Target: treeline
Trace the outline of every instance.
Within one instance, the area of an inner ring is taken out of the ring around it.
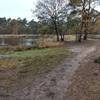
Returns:
[[[30,20],[32,21],[27,21],[27,20],[26,18],[22,19],[21,18],[15,19],[8,18],[8,19],[4,17],[2,18],[0,18],[0,34],[55,34],[55,29],[52,23],[50,22],[52,21],[41,21],[43,22],[39,21],[34,21],[34,19]],[[62,21],[64,22],[60,21],[59,23],[60,24],[56,26],[59,27],[59,32],[62,33],[66,34],[70,33],[74,33],[76,29],[77,30],[79,27],[80,20],[79,18],[75,19],[70,19],[69,17],[67,21]]]
[[[36,34],[37,32],[38,23],[36,21],[32,20],[28,22],[26,18],[22,19],[21,18],[15,19],[8,18],[8,19],[4,17],[5,18],[0,18],[0,34]]]

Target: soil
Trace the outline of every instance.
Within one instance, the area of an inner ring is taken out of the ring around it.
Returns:
[[[16,91],[12,94],[9,96],[0,96],[0,100],[100,100],[99,93],[100,92],[98,88],[100,86],[98,85],[94,86],[94,85],[97,81],[99,85],[100,81],[100,65],[93,62],[96,57],[100,55],[100,48],[99,41],[89,40],[91,41],[87,41],[80,43],[70,42],[65,43],[65,47],[66,45],[70,51],[71,50],[73,53],[73,57],[72,57],[65,59],[64,63],[63,63],[54,69],[50,72],[46,73],[45,74],[38,77],[28,86],[20,90]],[[98,97],[95,99],[93,98]],[[93,89],[96,88],[95,90]]]
[[[64,100],[100,100],[100,64],[95,63],[95,59],[99,57],[100,57],[100,44],[97,45],[96,43],[96,48],[95,52],[91,53],[92,54],[87,55],[87,57],[81,62],[79,67],[73,76],[71,81],[72,81],[69,87],[68,88],[67,93],[66,91],[66,96]]]

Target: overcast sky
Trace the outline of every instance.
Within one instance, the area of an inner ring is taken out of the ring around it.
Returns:
[[[16,18],[20,17],[23,18],[27,18],[27,20],[35,19],[32,14],[32,11],[31,10],[35,8],[36,2],[39,0],[0,0],[0,17],[5,17],[10,18],[8,17],[12,18]],[[100,8],[99,5],[97,9],[99,9],[100,12]]]
[[[34,18],[32,14],[32,11],[30,10],[34,9],[36,4],[37,0],[0,0],[0,17],[5,17],[10,18],[8,17],[15,18],[19,18],[17,17],[26,18],[29,20],[33,19]]]

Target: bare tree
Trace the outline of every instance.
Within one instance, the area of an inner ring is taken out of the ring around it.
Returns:
[[[67,6],[69,5],[67,5],[65,0],[40,0],[37,5],[36,8],[35,12],[37,17],[38,17],[39,21],[44,21],[44,20],[48,22],[48,19],[50,21],[51,19],[52,24],[54,27],[55,32],[57,36],[57,41],[59,41],[60,40],[59,36],[61,36],[61,42],[62,41],[64,41],[64,35],[61,33],[59,33],[59,27],[58,27],[61,21],[63,21],[67,19],[67,13],[68,9],[69,9],[71,8]]]

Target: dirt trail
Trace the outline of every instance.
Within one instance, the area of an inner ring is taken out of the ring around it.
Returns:
[[[99,57],[100,57],[100,44],[96,47],[96,51],[88,55],[81,63],[79,67],[73,76],[71,80],[71,83],[67,90],[65,100],[100,100],[100,64],[96,63],[95,60],[96,59]]]
[[[71,81],[70,81],[72,77],[75,73],[75,72],[78,68],[79,67],[82,60],[90,54],[96,50],[96,46],[95,45],[91,46],[86,46],[82,45],[84,46],[78,45],[80,46],[73,46],[69,47],[69,51],[70,49],[73,53],[74,51],[75,56],[72,58],[67,58],[64,63],[45,75],[40,77],[33,81],[35,82],[31,83],[33,84],[29,86],[20,91],[16,91],[13,95],[12,97],[3,99],[1,98],[0,100],[64,100],[68,86],[71,84]]]

